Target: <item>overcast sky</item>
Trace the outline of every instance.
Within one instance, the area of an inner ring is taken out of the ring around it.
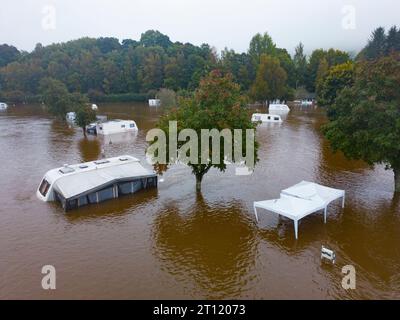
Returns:
[[[359,50],[366,42],[372,30],[381,25],[387,28],[397,23],[400,27],[400,0],[394,0],[206,0],[20,0],[0,0],[0,43],[9,43],[21,49],[31,51],[38,42],[45,45],[55,42],[62,42],[86,36],[93,37],[108,36],[123,39],[139,39],[142,32],[151,29],[156,29],[168,35],[172,41],[189,42],[196,44],[208,43],[219,51],[227,47],[240,52],[247,51],[250,39],[255,33],[268,31],[278,46],[288,49],[291,53],[298,42],[303,41],[307,52],[317,48],[328,48],[333,47],[350,51]]]

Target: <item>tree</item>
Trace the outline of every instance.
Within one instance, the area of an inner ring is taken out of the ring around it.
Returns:
[[[13,46],[10,46],[6,44],[2,44],[4,45],[0,45],[0,67],[6,66],[7,65],[12,62],[17,61],[20,57],[21,55],[18,49]]]
[[[261,57],[259,66],[257,72],[256,79],[252,86],[250,91],[252,98],[256,101],[270,101],[279,98],[283,98],[286,92],[286,85],[287,75],[284,69],[280,65],[279,59],[266,55],[262,55]]]
[[[388,34],[386,40],[386,55],[388,55],[397,51],[400,51],[400,29],[396,29],[398,28],[396,26],[392,26],[388,32]]]
[[[163,88],[158,91],[156,97],[158,99],[160,99],[161,103],[162,106],[167,108],[176,107],[177,103],[176,100],[176,93],[172,90]]]
[[[306,85],[307,90],[311,92],[316,92],[317,79],[318,75],[318,70],[320,66],[322,60],[325,58],[329,68],[339,64],[342,64],[350,60],[350,56],[347,52],[339,51],[341,50],[330,49],[326,51],[322,49],[317,49],[312,52],[309,62],[307,70]]]
[[[341,91],[334,104],[330,107],[329,118],[330,122],[323,128],[324,134],[328,139],[334,151],[341,150],[349,159],[361,159],[371,165],[378,164],[385,164],[387,169],[393,169],[395,178],[395,192],[400,192],[400,100],[400,57],[400,53],[376,60],[359,63],[356,69],[354,85],[350,88],[346,88]]]
[[[329,66],[328,62],[326,58],[322,58],[319,65],[317,72],[316,81],[316,92],[318,97],[319,91],[320,93],[320,88],[323,82],[325,77],[327,74],[329,70]]]
[[[158,31],[153,30],[149,30],[144,33],[141,36],[140,42],[143,46],[148,47],[159,46],[165,48],[169,47],[172,43],[169,38],[169,37],[165,35]]]
[[[298,46],[297,46],[295,50],[295,54],[293,60],[295,71],[295,80],[296,84],[295,85],[296,89],[305,85],[306,76],[307,70],[307,57],[304,53],[304,47],[302,43],[300,42]]]
[[[274,56],[276,52],[276,46],[272,39],[267,32],[262,35],[258,32],[251,40],[250,45],[248,53],[251,58],[254,65],[255,66],[256,66],[260,63],[262,54],[263,55],[269,55]]]
[[[372,32],[371,38],[366,46],[363,51],[362,56],[369,60],[371,60],[376,59],[385,55],[387,46],[385,30],[383,27],[379,27]]]
[[[75,122],[79,127],[83,129],[83,132],[86,137],[86,126],[96,120],[96,114],[89,104],[83,102],[86,100],[82,97],[79,98],[80,101],[78,102],[79,104],[75,106],[76,118]]]
[[[71,108],[71,97],[66,86],[61,81],[50,78],[44,78],[40,83],[40,90],[43,101],[45,104],[49,113],[56,117],[60,119],[65,119],[65,116],[68,111],[72,111]]]
[[[354,81],[354,74],[355,66],[353,62],[347,62],[347,63],[335,66],[330,69],[325,77],[321,81],[318,92],[318,101],[320,105],[325,106],[329,106],[335,103],[336,98],[341,91],[345,88],[349,88],[353,85]]]
[[[225,150],[223,139],[219,140],[220,150],[217,161],[211,160],[214,147],[214,141],[209,141],[209,146],[206,163],[202,162],[201,133],[202,129],[216,129],[219,131],[226,129],[230,130],[239,129],[243,130],[243,140],[242,149],[239,151],[242,155],[247,152],[247,141],[244,136],[246,135],[246,129],[255,129],[255,125],[251,121],[251,116],[249,111],[246,107],[246,101],[240,90],[240,86],[232,81],[232,75],[223,75],[219,70],[214,70],[207,76],[201,80],[199,86],[194,95],[187,98],[180,99],[178,108],[173,108],[159,120],[157,127],[161,129],[165,132],[169,132],[170,128],[170,121],[177,121],[178,125],[178,135],[185,129],[193,129],[197,134],[197,148],[192,155],[196,161],[189,160],[187,164],[191,169],[196,179],[196,190],[200,192],[202,180],[204,176],[211,168],[215,168],[221,171],[226,171],[226,166],[225,157],[229,150]],[[166,170],[165,164],[160,163],[156,163],[156,167],[159,171]],[[257,159],[257,150],[258,146],[255,142],[253,152],[254,159]],[[171,141],[167,135],[166,144],[166,149],[169,154],[169,148]],[[186,142],[178,142],[178,148],[183,146]],[[242,160],[232,157],[233,162]],[[232,134],[231,140],[232,146],[234,138]],[[167,157],[169,160],[170,156],[175,157],[177,156],[172,154]]]

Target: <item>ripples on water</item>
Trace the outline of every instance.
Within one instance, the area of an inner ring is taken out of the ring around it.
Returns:
[[[58,205],[39,202],[34,193],[45,171],[64,164],[95,160],[104,152],[107,157],[130,153],[144,160],[146,132],[154,126],[163,109],[137,104],[100,106],[100,113],[106,113],[111,118],[133,118],[139,126],[139,133],[127,141],[105,140],[94,137],[84,138],[80,129],[69,128],[62,122],[52,121],[38,106],[17,106],[0,115],[0,230],[0,298],[251,298],[313,298],[400,298],[400,237],[399,198],[393,197],[393,175],[382,167],[370,168],[361,162],[348,161],[340,154],[333,155],[318,129],[325,120],[322,110],[296,109],[290,113],[283,124],[261,126],[256,134],[260,143],[259,162],[253,175],[237,177],[231,168],[224,174],[213,170],[204,178],[202,195],[196,195],[194,179],[187,167],[174,166],[165,175],[157,190],[148,190],[135,195],[87,207],[65,214]],[[346,207],[343,211],[338,203],[329,208],[328,223],[324,226],[322,213],[307,217],[300,224],[300,239],[295,242],[292,221],[263,213],[258,227],[255,222],[252,209],[253,201],[276,198],[281,190],[302,180],[309,180],[347,190]],[[40,290],[41,266],[51,264],[57,268],[57,290],[51,293]],[[352,263],[357,269],[357,290],[348,292],[341,288],[341,267]],[[321,265],[320,257],[321,244],[334,249],[338,257],[336,266]]]

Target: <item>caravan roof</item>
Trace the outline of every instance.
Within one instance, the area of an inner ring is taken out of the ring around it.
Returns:
[[[66,199],[76,197],[84,193],[91,192],[101,188],[115,181],[119,181],[128,180],[134,178],[155,177],[156,174],[142,166],[137,158],[129,156],[122,156],[113,158],[106,159],[69,166],[69,165],[59,168],[51,170],[45,175],[45,179],[52,185],[52,188],[59,193]]]

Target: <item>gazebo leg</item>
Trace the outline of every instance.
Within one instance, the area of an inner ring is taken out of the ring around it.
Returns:
[[[295,237],[297,241],[298,238],[298,220],[294,220]]]
[[[326,225],[327,221],[327,207],[325,207],[324,212],[324,222]]]
[[[343,195],[342,202],[342,208],[346,207],[345,206],[345,195]]]
[[[255,215],[257,222],[259,222],[258,218],[257,209],[256,211],[256,206],[253,206]]]

